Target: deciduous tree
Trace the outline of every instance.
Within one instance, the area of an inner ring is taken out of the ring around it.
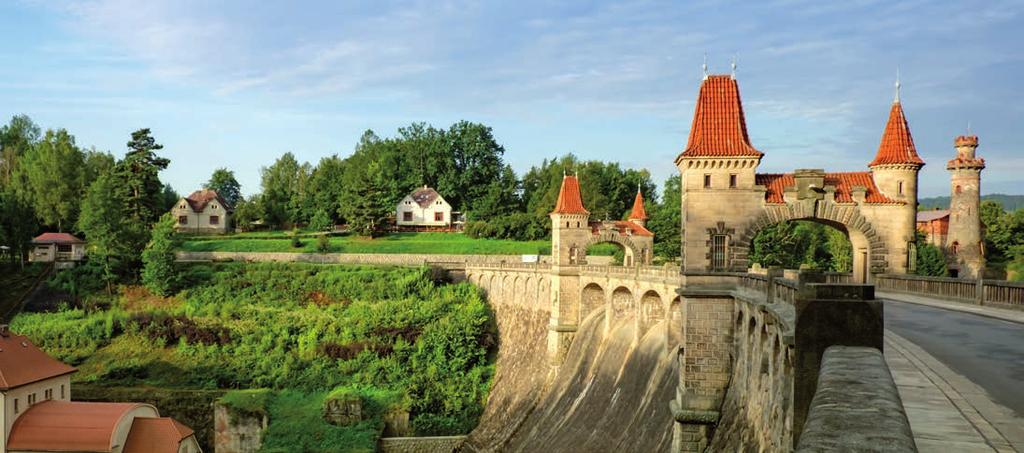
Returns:
[[[212,189],[233,207],[235,206],[242,197],[240,185],[234,175],[233,171],[223,168],[219,168],[214,171],[206,185],[207,188]]]
[[[174,266],[176,243],[174,233],[175,220],[170,213],[165,213],[153,227],[150,240],[142,254],[143,267],[141,276],[143,284],[154,294],[165,296],[173,293],[178,284],[178,274]]]
[[[47,131],[44,138],[32,147],[25,155],[18,171],[23,172],[28,185],[25,189],[26,199],[30,200],[37,216],[43,224],[52,226],[61,232],[67,227],[73,225],[78,216],[79,206],[85,182],[85,154],[76,146],[74,137],[63,129]]]

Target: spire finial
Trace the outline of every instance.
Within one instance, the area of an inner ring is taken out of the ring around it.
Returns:
[[[564,179],[567,175],[566,169],[563,166],[563,177]]]
[[[707,56],[707,52],[704,53],[702,68],[703,76],[703,80],[707,80],[708,78],[708,73]]]
[[[897,66],[896,75],[896,80],[894,85],[895,87],[895,94],[894,103],[899,103],[900,101],[900,90],[901,86],[900,79],[899,69]]]
[[[735,54],[734,54],[732,58],[731,65],[731,77],[734,81],[736,79],[736,75],[737,63],[736,64],[737,58]]]
[[[971,123],[969,119],[967,122],[967,136],[970,136],[971,134]]]
[[[637,186],[637,193],[640,193],[641,191],[641,182],[638,181]]]

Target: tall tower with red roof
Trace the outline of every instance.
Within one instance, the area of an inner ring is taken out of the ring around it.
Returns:
[[[985,160],[976,156],[976,149],[979,143],[976,135],[957,136],[954,142],[958,155],[947,163],[947,168],[951,173],[951,191],[950,214],[947,242],[947,252],[952,262],[950,270],[962,278],[977,278],[982,275],[985,262],[984,258],[981,232],[980,207],[980,173],[985,167]]]
[[[630,214],[628,217],[629,221],[638,225],[644,227],[648,217],[646,213],[643,197],[639,187],[638,188]]]
[[[556,205],[549,215],[552,221],[552,265],[569,265],[584,264],[586,248],[591,234],[589,223],[589,211],[584,208],[578,178],[573,175],[564,175]]]

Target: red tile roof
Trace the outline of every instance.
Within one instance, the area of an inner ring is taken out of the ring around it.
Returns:
[[[50,232],[48,233],[43,233],[32,240],[32,243],[37,244],[81,244],[86,242],[68,233],[54,233]]]
[[[7,326],[0,326],[4,333],[0,334],[0,390],[4,391],[27,384],[74,372],[76,368],[63,363],[51,357],[34,345],[27,337],[13,334],[6,330]]]
[[[577,177],[572,175],[565,175],[563,179],[557,202],[552,214],[590,214],[583,205],[579,184]]]
[[[629,221],[618,220],[620,221],[602,222],[592,222],[589,224],[593,234],[598,234],[601,227],[607,223],[612,223],[619,234],[630,234],[640,236],[654,236],[654,233],[648,230],[644,227]]]
[[[441,195],[432,188],[425,186],[424,187],[413,192],[411,196],[416,203],[422,208],[426,208],[430,206]]]
[[[133,420],[131,429],[127,437],[122,453],[177,453],[181,442],[194,434],[193,430],[172,418],[166,417],[155,418],[149,417],[138,417]]]
[[[890,115],[884,130],[879,148],[876,156],[869,166],[896,164],[924,165],[924,161],[918,156],[905,115],[899,102],[894,102],[891,108]]]
[[[636,195],[632,209],[628,219],[633,220],[646,220],[648,217],[645,210],[643,197],[640,191],[638,190]]]
[[[132,410],[150,408],[155,415],[157,410],[151,405],[136,403],[104,403],[60,401],[52,400],[32,405],[26,412],[16,419],[11,429],[7,446],[8,450],[83,452],[112,452],[118,425]]]
[[[680,157],[759,157],[764,155],[750,144],[747,131],[737,81],[728,75],[710,75],[702,82],[686,149],[681,153]]]
[[[896,204],[903,203],[883,195],[874,182],[870,172],[848,172],[846,173],[826,173],[824,177],[824,184],[835,186],[836,190],[835,202],[840,203],[853,203],[852,186],[863,186],[867,188],[865,202],[873,204]],[[756,184],[767,186],[766,202],[772,204],[783,204],[785,187],[795,186],[795,179],[793,174],[786,174],[757,174],[755,178]]]
[[[949,210],[937,210],[933,210],[921,211],[917,212],[916,219],[917,222],[928,222],[939,219],[946,218],[951,214]]]
[[[193,211],[198,213],[203,211],[203,210],[210,201],[217,200],[225,210],[233,209],[214,189],[202,189],[194,192],[187,197],[184,198]]]

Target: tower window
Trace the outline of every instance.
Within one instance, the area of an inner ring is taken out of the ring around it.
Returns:
[[[899,195],[903,195],[904,193],[904,185],[903,181],[899,181],[898,184],[898,193]]]
[[[712,241],[711,266],[713,270],[718,271],[726,270],[727,265],[726,253],[727,251],[727,236],[719,234],[712,236]]]
[[[703,185],[704,188],[710,188],[711,186],[711,175],[709,174],[704,174]]]
[[[957,255],[959,250],[959,243],[956,241],[954,241],[951,246],[951,251],[953,255]]]
[[[729,179],[729,187],[732,188],[736,188],[737,186],[737,175],[735,174],[730,174]]]
[[[962,187],[959,185],[958,184],[955,188],[955,193],[960,194],[962,191]]]

